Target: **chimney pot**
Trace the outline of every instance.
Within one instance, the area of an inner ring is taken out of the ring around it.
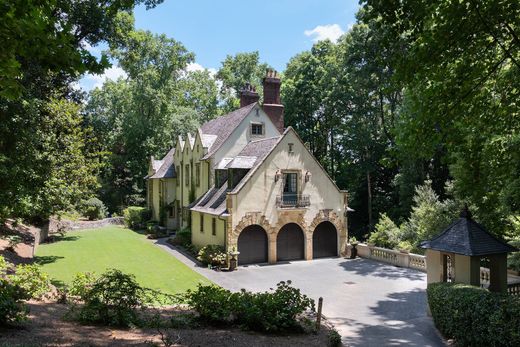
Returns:
[[[240,92],[240,106],[241,108],[256,102],[258,102],[259,98],[259,94],[256,92],[255,87],[250,84],[251,83],[246,83],[242,90]]]
[[[276,71],[271,69],[266,69],[266,77],[263,78],[263,90],[264,92],[263,109],[270,118],[280,132],[283,133],[284,129],[284,107],[281,103],[280,98],[280,91],[281,81]]]

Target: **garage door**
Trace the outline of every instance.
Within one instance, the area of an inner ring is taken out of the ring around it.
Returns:
[[[331,223],[327,221],[319,224],[316,228],[313,233],[313,258],[332,257],[338,255],[337,248],[337,232],[335,226]]]
[[[238,240],[238,250],[240,253],[238,257],[238,261],[239,265],[243,265],[257,263],[262,263],[267,262],[267,249],[268,245],[266,232],[261,226],[253,225],[245,228],[240,234]]]
[[[304,259],[304,235],[302,230],[296,223],[290,223],[283,226],[280,230],[277,237],[277,260],[282,261],[297,260]]]

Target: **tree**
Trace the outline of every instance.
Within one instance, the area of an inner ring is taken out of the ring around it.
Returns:
[[[234,56],[228,54],[217,73],[216,77],[222,82],[221,93],[221,98],[225,104],[224,108],[225,112],[229,112],[239,107],[239,93],[247,82],[256,88],[257,92],[262,95],[261,81],[264,76],[267,69],[271,67],[265,63],[260,63],[260,60],[258,51],[247,53],[238,53]]]

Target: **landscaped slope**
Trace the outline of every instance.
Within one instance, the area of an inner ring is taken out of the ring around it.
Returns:
[[[115,227],[107,227],[94,230],[87,230],[67,233],[63,240],[53,243],[40,245],[37,251],[36,258],[43,266],[43,270],[56,280],[65,283],[69,283],[77,272],[93,272],[100,274],[108,268],[116,268],[128,273],[134,274],[141,285],[171,293],[181,292],[195,287],[199,283],[211,283],[207,279],[189,268],[178,260],[149,242],[144,236],[125,228]]]

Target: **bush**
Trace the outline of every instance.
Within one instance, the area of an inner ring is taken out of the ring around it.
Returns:
[[[338,347],[342,345],[341,336],[335,329],[331,329],[333,330],[330,330],[327,337],[328,339],[328,344],[327,342],[328,347]]]
[[[103,202],[96,198],[90,198],[82,203],[82,214],[90,220],[94,220],[101,219],[105,218],[107,214],[107,210]]]
[[[180,245],[186,247],[186,246],[191,245],[191,231],[189,228],[185,228],[178,231],[177,230],[175,237],[170,242],[174,245]]]
[[[8,262],[4,259],[4,257],[0,255],[0,278],[1,278],[6,275],[9,268]]]
[[[392,249],[396,247],[399,241],[400,230],[394,222],[385,214],[381,214],[378,222],[375,226],[375,229],[369,237],[368,242],[374,244],[379,247],[387,248]]]
[[[25,305],[23,301],[29,299],[30,297],[23,289],[16,285],[15,285],[5,278],[0,278],[0,326],[14,323],[22,321],[27,318],[28,310],[27,306]]]
[[[123,211],[123,215],[125,223],[127,227],[134,228],[143,228],[145,221],[150,219],[151,214],[149,210],[143,207],[134,206],[130,206]]]
[[[265,332],[280,332],[297,330],[301,328],[296,317],[307,309],[314,309],[314,301],[301,293],[299,289],[290,286],[291,281],[278,283],[275,292],[254,293],[243,290],[239,293],[232,293],[228,290],[214,286],[204,286],[200,285],[196,291],[188,291],[187,298],[189,303],[200,315],[203,320],[215,324],[224,324],[233,323],[241,325],[247,329]]]
[[[201,319],[212,324],[219,325],[232,322],[234,318],[234,311],[237,297],[237,293],[232,293],[228,290],[214,285],[203,285],[199,284],[197,290],[193,291],[189,290],[186,295],[188,304],[199,313]]]
[[[18,265],[15,274],[10,276],[10,280],[14,286],[17,286],[23,290],[30,298],[39,299],[50,290],[50,283],[49,276],[41,271],[41,268],[37,265]]]
[[[83,273],[77,273],[74,277],[68,289],[68,294],[75,299],[79,300],[86,297],[87,293],[91,290],[96,280],[94,273],[87,272]]]
[[[414,247],[409,241],[400,241],[397,246],[397,250],[402,251],[410,252]]]
[[[492,293],[484,289],[468,285],[447,283],[434,283],[428,285],[427,293],[429,306],[436,326],[444,336],[455,339],[456,344],[462,346],[520,346],[520,297],[512,296],[504,294]]]
[[[227,259],[227,255],[223,246],[217,245],[207,245],[200,249],[198,253],[197,259],[206,265],[219,266],[223,266]]]

